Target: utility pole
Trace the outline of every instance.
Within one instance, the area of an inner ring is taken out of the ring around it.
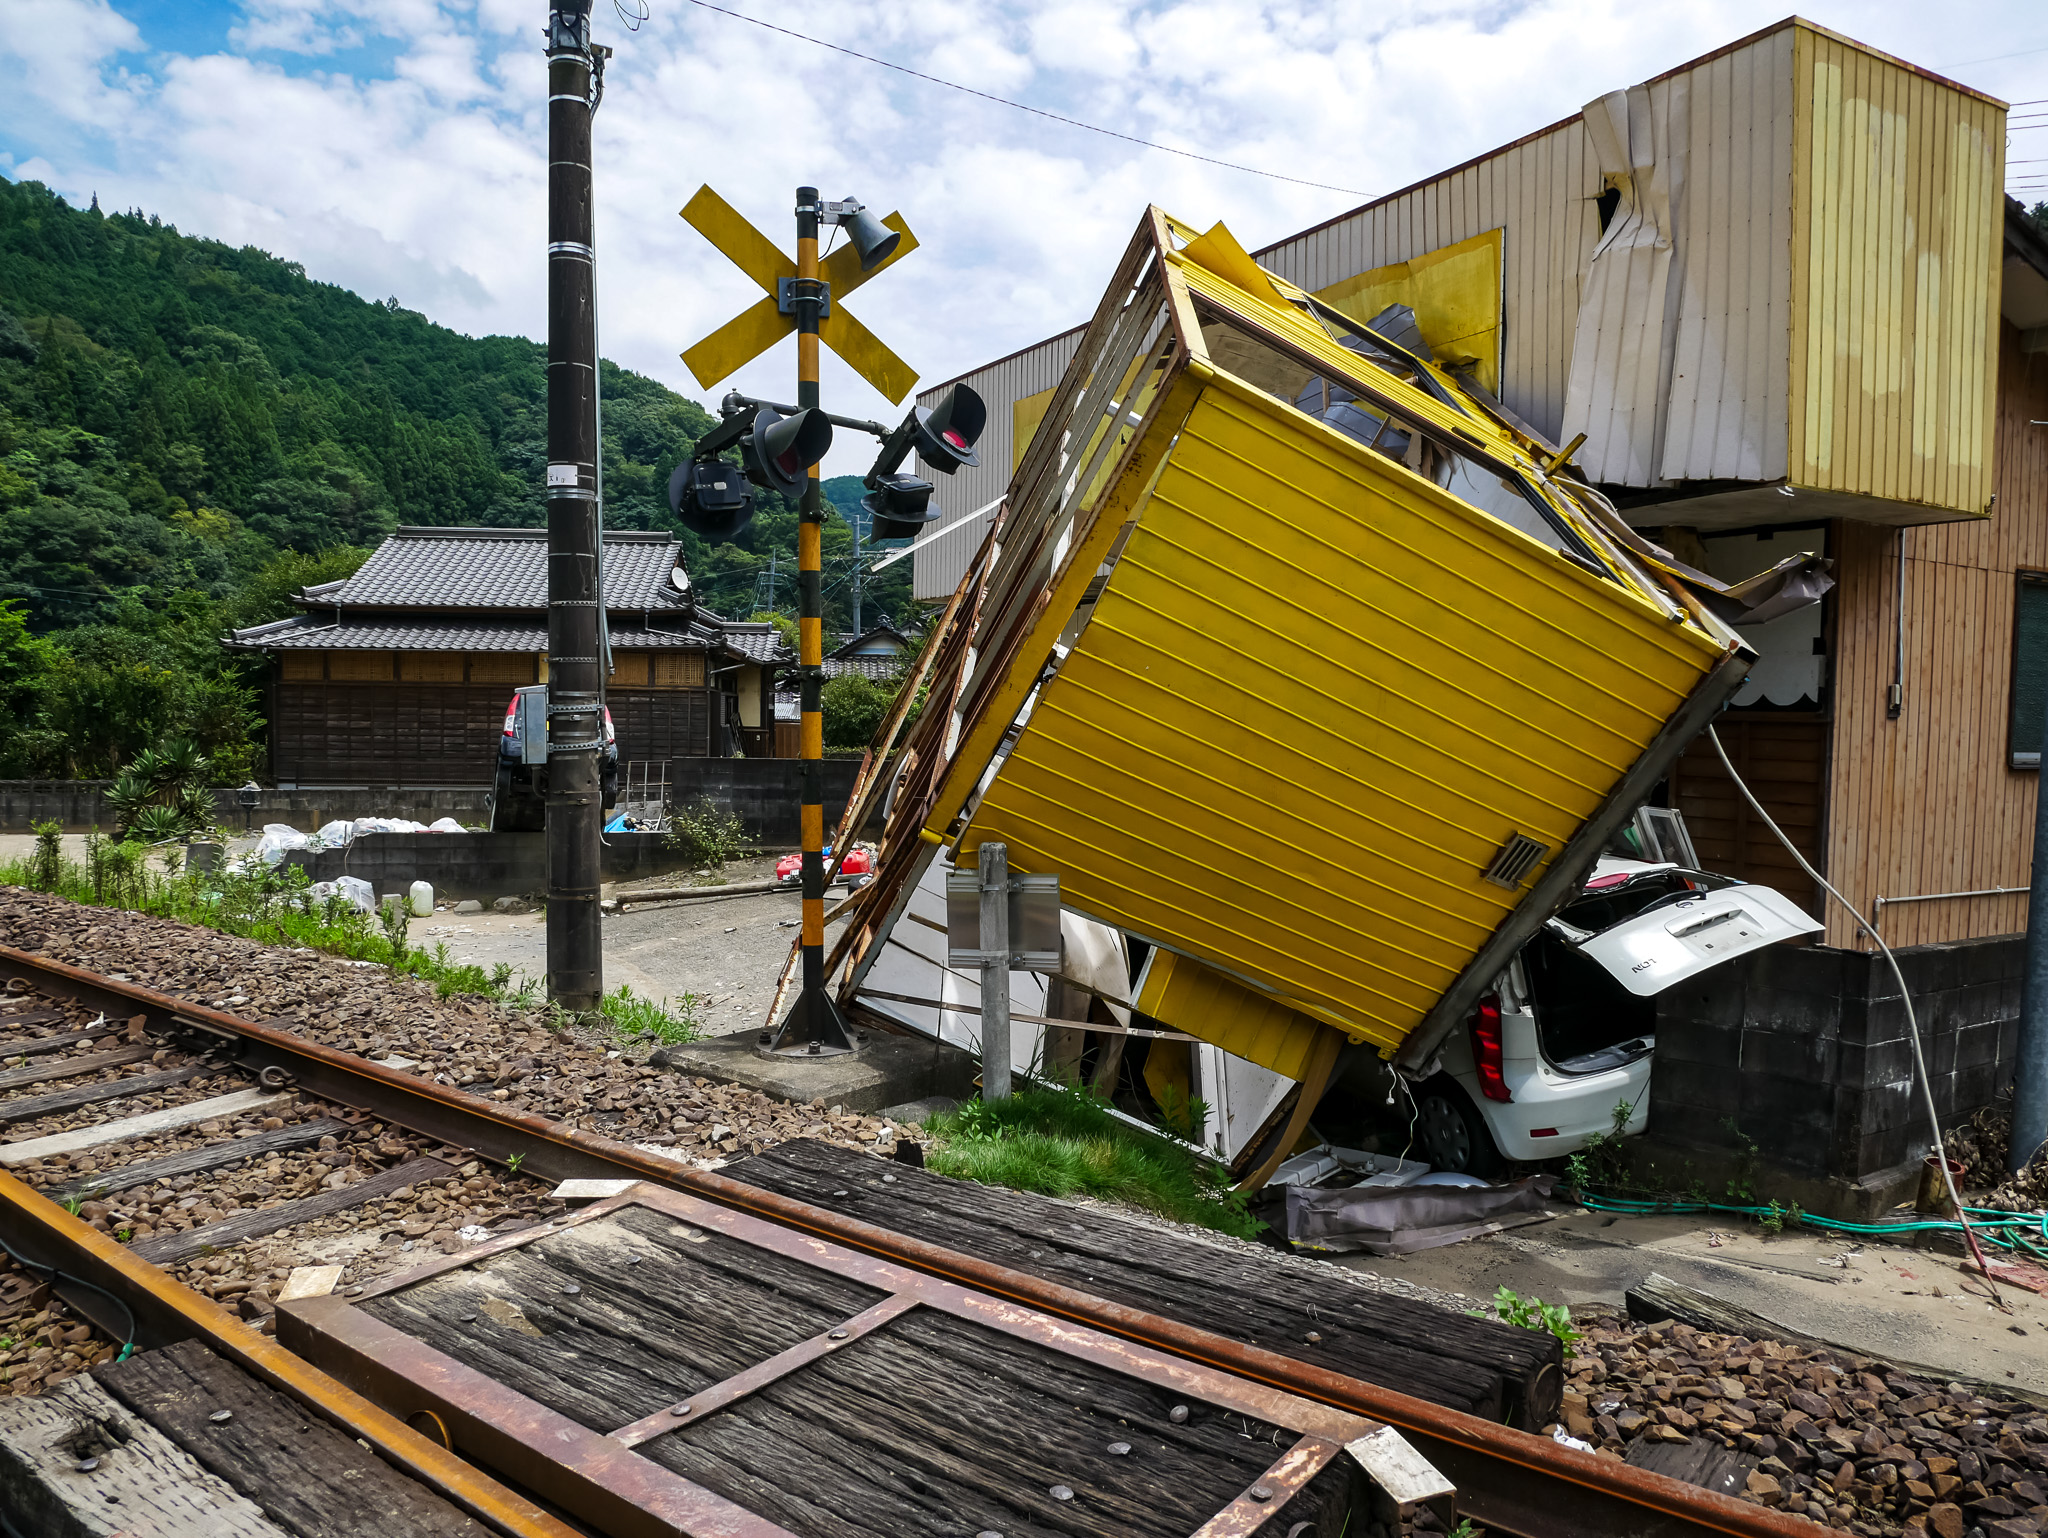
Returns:
[[[2042,756],[2037,772],[2036,820],[2028,913],[2025,969],[2008,1159],[2012,1173],[2025,1168],[2048,1137],[2048,699],[2044,699]]]
[[[546,815],[547,984],[550,1001],[575,1014],[597,1010],[603,991],[599,906],[603,695],[600,642],[597,374],[591,157],[594,68],[588,0],[553,0],[548,30],[549,282],[547,445],[548,577],[548,741]]]
[[[856,637],[863,633],[862,614],[862,547],[861,518],[858,511],[848,520],[852,530],[852,543],[853,561],[851,577],[852,632]]]

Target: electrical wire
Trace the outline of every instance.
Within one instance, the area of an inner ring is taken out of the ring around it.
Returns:
[[[704,0],[688,0],[691,4],[882,68],[1069,126],[1151,149],[1238,172],[1353,197],[1370,198],[1372,194],[1340,186],[1318,183],[1215,158],[1098,126],[1009,99],[847,48]]]
[[[1903,973],[1892,950],[1874,927],[1805,858],[1763,807],[1736,770],[1712,725],[1706,732],[1734,786],[1763,823],[1791,855],[1798,867],[1843,907],[1883,953],[1899,988],[1916,1072],[1933,1135],[1933,1156],[1937,1161],[1964,1240],[1999,1309],[2006,1310],[1957,1188],[1944,1145],[1938,1110],[1934,1102],[1915,1009]]]
[[[127,1338],[114,1362],[124,1362],[135,1351],[137,1332],[136,1319],[133,1310],[127,1302],[111,1291],[75,1275],[67,1275],[60,1268],[29,1260],[17,1251],[4,1239],[0,1239],[0,1250],[26,1271],[47,1273],[53,1290],[60,1281],[73,1286],[81,1287],[105,1297],[119,1307],[128,1320]]]

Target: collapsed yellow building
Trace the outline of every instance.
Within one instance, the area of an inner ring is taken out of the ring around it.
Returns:
[[[1348,1040],[1420,1072],[1495,974],[1586,877],[1603,846],[1748,673],[1753,654],[1715,609],[1719,587],[1644,541],[1478,385],[1440,369],[1394,311],[1371,328],[1258,267],[1223,226],[1202,232],[1149,209],[920,664],[929,702],[901,742],[886,728],[869,789],[891,795],[881,863],[833,957],[849,1004],[941,849],[963,864],[984,839],[1004,842],[1012,871],[1058,874],[1064,907],[1156,946],[1139,1010],[1289,1078],[1318,1083]],[[1808,564],[1791,561],[1758,583],[1798,583]]]

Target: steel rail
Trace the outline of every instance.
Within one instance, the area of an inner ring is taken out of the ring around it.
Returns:
[[[239,1042],[244,1066],[281,1069],[312,1095],[356,1108],[474,1155],[506,1163],[517,1154],[521,1171],[553,1178],[630,1178],[655,1182],[1061,1317],[1396,1427],[1459,1489],[1459,1510],[1483,1525],[1535,1538],[1570,1524],[1584,1538],[1690,1538],[1714,1532],[1733,1538],[1810,1538],[1810,1525],[1799,1519],[1412,1397],[705,1171],[690,1169],[620,1142],[482,1099],[279,1030],[0,945],[0,979],[16,976],[113,1013],[143,1013],[158,1028],[180,1025]],[[0,1222],[16,1203],[0,1198]]]
[[[135,1333],[157,1343],[193,1338],[370,1446],[379,1456],[496,1531],[518,1538],[582,1538],[579,1532],[269,1337],[63,1209],[11,1175],[0,1172],[0,1233],[27,1257],[114,1294],[131,1311]],[[122,1322],[108,1319],[105,1300],[75,1288],[75,1299],[58,1280],[52,1289],[107,1332],[119,1336]]]

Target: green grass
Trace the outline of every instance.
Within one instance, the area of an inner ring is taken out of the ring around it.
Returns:
[[[1262,1227],[1215,1167],[1188,1149],[1135,1128],[1113,1117],[1104,1101],[1080,1089],[1023,1089],[1004,1102],[971,1102],[956,1112],[932,1118],[925,1127],[934,1140],[927,1152],[927,1167],[945,1175],[1055,1196],[1084,1196],[1116,1202],[1244,1238],[1254,1238]]]
[[[629,1039],[651,1037],[667,1046],[699,1040],[702,1032],[695,1014],[700,996],[685,993],[679,1000],[664,999],[659,1003],[634,995],[628,986],[622,984],[615,992],[603,995],[600,1008],[604,1017],[621,1036]]]

